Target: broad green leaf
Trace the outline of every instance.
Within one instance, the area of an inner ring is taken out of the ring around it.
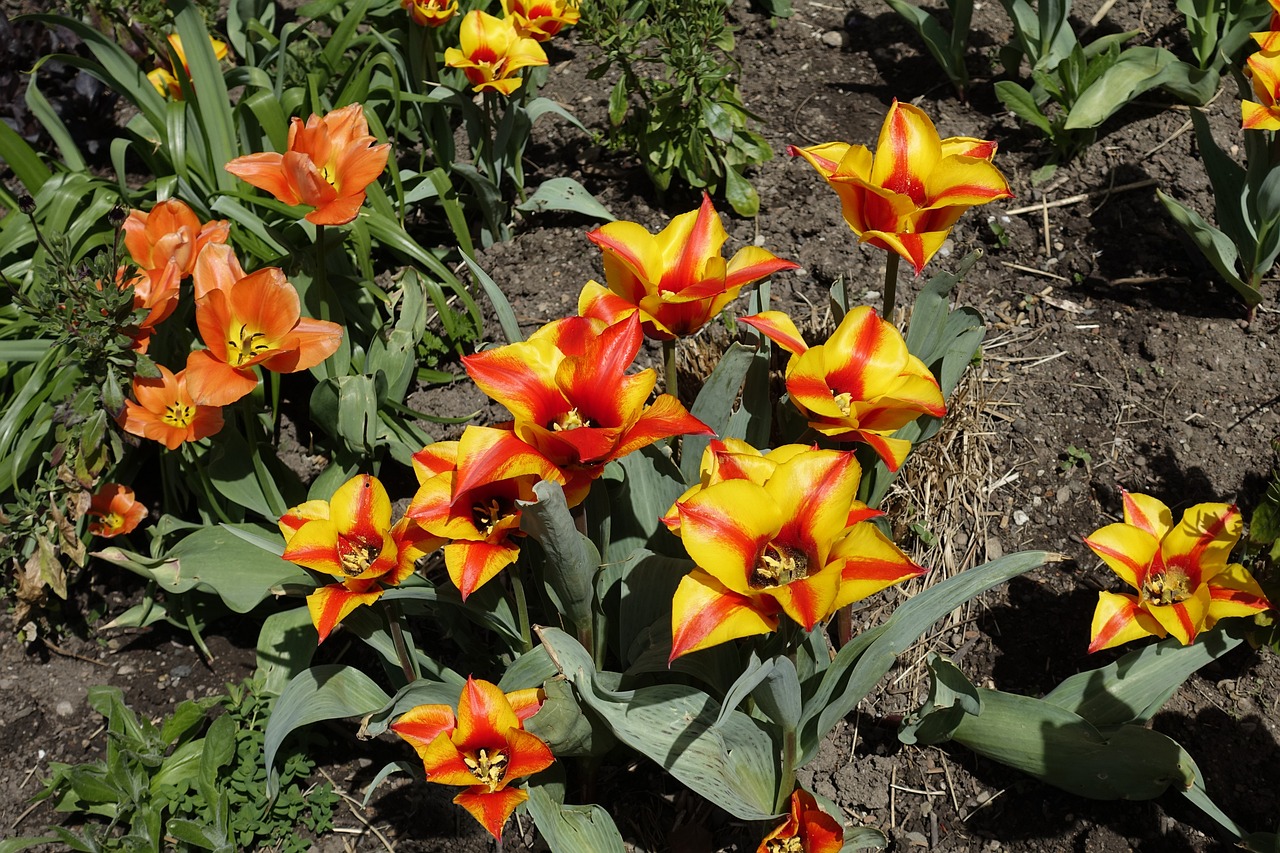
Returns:
[[[269,773],[268,794],[275,797],[278,787],[278,778],[273,770],[276,755],[285,738],[301,727],[320,721],[363,716],[374,712],[386,705],[391,698],[365,674],[351,666],[328,664],[313,667],[303,671],[290,681],[275,702],[265,733],[263,748],[264,764]]]
[[[683,553],[678,542],[659,521],[684,490],[682,475],[673,463],[665,446],[650,445],[617,461],[624,474],[620,490],[610,495],[614,516],[611,520],[613,538],[609,545],[609,553],[602,556],[607,564],[627,557],[634,551],[646,548],[653,551],[665,551],[675,554]]]
[[[309,666],[318,644],[318,635],[312,621],[308,608],[304,606],[271,614],[263,622],[257,639],[255,680],[261,684],[259,689],[265,694],[278,695],[289,681]]]
[[[1052,139],[1054,132],[1048,119],[1040,109],[1031,93],[1017,83],[1010,81],[997,81],[995,85],[995,92],[998,98],[1004,106],[1023,120],[1035,126]]]
[[[1248,284],[1238,275],[1237,266],[1239,256],[1235,245],[1225,233],[1206,222],[1198,213],[1157,189],[1157,196],[1171,216],[1184,230],[1191,240],[1222,278],[1237,291],[1249,307],[1258,304],[1262,301],[1261,292]]]
[[[728,436],[727,429],[749,368],[756,354],[754,349],[734,341],[724,353],[711,374],[704,382],[690,412],[720,436]],[[709,436],[687,435],[681,438],[681,472],[686,482],[696,482],[703,454],[710,441]]]
[[[622,853],[626,850],[619,832],[608,812],[597,805],[576,806],[564,804],[564,784],[535,784],[531,781],[527,788],[529,796],[527,807],[540,833],[551,849],[557,853]]]
[[[49,170],[40,159],[33,148],[6,123],[0,121],[0,159],[8,165],[29,194],[34,195],[51,175]]]
[[[1192,84],[1190,77],[1191,73],[1200,74],[1198,70],[1176,59],[1174,55],[1164,48],[1140,47],[1126,49],[1116,62],[1082,93],[1071,107],[1064,126],[1066,130],[1094,128],[1142,93],[1171,81],[1185,92]],[[1211,89],[1205,99],[1213,94]]]
[[[615,217],[576,180],[566,177],[556,177],[543,182],[528,199],[516,205],[515,209],[528,213],[535,213],[549,210],[574,212],[604,221],[614,221]]]
[[[737,214],[744,217],[753,217],[758,214],[760,203],[758,194],[754,187],[741,173],[740,169],[729,165],[725,170],[724,192],[726,199]]]
[[[547,743],[557,757],[603,756],[616,747],[616,739],[595,713],[584,714],[572,688],[565,680],[554,678],[546,681],[544,688],[546,698],[537,713],[526,722],[526,729]]]
[[[516,501],[521,508],[520,528],[538,541],[547,557],[542,571],[550,594],[560,613],[588,648],[592,648],[594,589],[594,579],[600,560],[593,544],[578,531],[568,509],[563,490],[559,484],[543,480],[534,485],[534,493],[537,500],[533,502]]]
[[[926,663],[931,680],[929,694],[922,706],[904,719],[898,733],[899,741],[908,744],[930,745],[948,740],[964,715],[978,715],[981,711],[981,702],[977,689],[951,661],[931,652]]]
[[[894,11],[908,22],[922,39],[927,49],[957,88],[963,90],[968,81],[963,45],[968,26],[967,21],[956,20],[950,33],[929,13],[905,0],[886,0]],[[956,17],[956,5],[971,13],[973,0],[951,0],[952,14]]]

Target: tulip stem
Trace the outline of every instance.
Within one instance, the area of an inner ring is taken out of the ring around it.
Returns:
[[[513,570],[507,573],[510,579],[513,595],[515,602],[517,619],[524,653],[530,652],[533,647],[526,596],[524,586],[517,567],[513,567]]]
[[[402,627],[403,614],[398,603],[383,600],[383,611],[398,659],[406,679],[406,683],[411,683],[417,680],[419,676],[413,659],[409,651]]]
[[[676,339],[662,341],[663,360],[665,373],[665,392],[679,400],[678,385],[677,358]]]
[[[895,313],[896,291],[900,255],[890,250],[887,254],[886,267],[886,274],[883,298],[883,318],[891,323],[895,323]]]

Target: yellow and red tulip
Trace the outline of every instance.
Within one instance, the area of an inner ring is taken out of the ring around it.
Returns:
[[[219,219],[203,224],[189,206],[177,199],[169,199],[158,203],[149,211],[131,210],[123,224],[125,246],[135,264],[143,271],[161,271],[171,262],[176,265],[180,278],[191,275],[197,258],[205,246],[212,244],[225,244],[229,235],[229,221]]]
[[[448,47],[445,52],[445,62],[447,66],[461,69],[471,83],[475,93],[490,90],[510,95],[523,84],[519,71],[525,67],[547,65],[548,61],[543,49],[537,41],[522,36],[511,19],[493,17],[477,9],[463,17],[459,33],[460,47]]]
[[[182,92],[179,80],[168,68],[158,67],[147,74],[147,78],[162,96],[166,95],[176,100],[182,100]],[[169,44],[189,79],[190,71],[180,37],[176,34],[170,34],[167,38]],[[210,45],[216,58],[219,62],[228,56],[228,44],[209,36]]]
[[[536,501],[533,486],[541,480],[565,481],[558,467],[506,429],[468,426],[459,441],[433,443],[412,457],[420,485],[405,514],[429,534],[448,540],[443,549],[447,571],[463,600],[517,559],[524,534],[520,529],[521,511],[517,501]]]
[[[517,31],[521,36],[541,42],[547,41],[559,32],[563,27],[577,24],[580,17],[577,0],[501,0],[505,17],[513,22]]]
[[[471,814],[496,839],[500,839],[503,826],[519,804],[528,799],[526,790],[512,786],[517,780],[548,768],[555,760],[546,743],[524,729],[523,722],[539,710],[542,700],[541,691],[535,689],[506,694],[490,682],[469,678],[458,701],[456,716],[453,708],[442,704],[417,706],[400,717],[390,728],[412,745],[423,761],[428,782],[465,788],[453,800]]]
[[[1244,73],[1250,80],[1257,101],[1242,100],[1242,129],[1271,131],[1280,130],[1280,62],[1280,49],[1268,49],[1264,48],[1248,57]],[[1274,46],[1280,48],[1280,40]]]
[[[662,439],[681,434],[711,435],[711,429],[690,414],[672,395],[661,394],[650,405],[647,401],[657,382],[652,369],[626,374],[643,341],[639,317],[634,314],[608,327],[601,320],[573,316],[545,325],[524,341],[462,358],[466,369],[478,388],[512,412],[514,434],[555,464],[564,475],[566,497],[572,507],[581,501],[606,463]]]
[[[186,371],[174,374],[164,366],[158,366],[160,377],[151,379],[135,376],[132,385],[133,400],[126,400],[124,409],[117,417],[117,421],[126,432],[160,442],[172,451],[185,442],[193,441],[216,434],[224,426],[220,407],[196,404],[188,390]]]
[[[997,149],[994,142],[962,137],[941,139],[929,117],[919,108],[894,100],[884,121],[874,156],[865,146],[836,142],[804,148],[790,147],[790,153],[801,156],[824,177],[840,198],[843,218],[862,242],[897,253],[912,264],[917,275],[939,249],[957,220],[969,207],[1013,196],[1004,177],[991,162]]]
[[[441,544],[405,518],[393,525],[391,502],[383,484],[371,475],[358,475],[340,486],[329,501],[310,501],[290,510],[278,522],[287,543],[282,558],[335,578],[340,582],[319,587],[306,597],[308,608],[322,643],[336,626],[361,604],[373,604],[388,588],[399,584],[412,573],[417,559]]]
[[[147,508],[136,500],[134,491],[130,488],[116,483],[105,483],[92,498],[87,513],[93,520],[88,523],[88,530],[91,534],[108,538],[132,532],[148,514]]]
[[[791,796],[789,814],[786,820],[765,837],[755,853],[838,853],[843,847],[844,831],[840,823],[819,808],[813,795],[801,789],[796,789]]]
[[[228,253],[215,250],[203,252],[196,266],[196,292],[202,294],[196,301],[196,322],[207,348],[190,353],[187,363],[188,381],[194,400],[207,405],[228,405],[253,391],[259,381],[252,367],[256,366],[278,373],[292,373],[315,366],[334,353],[341,344],[343,329],[338,324],[302,316],[298,294],[279,268],[269,267],[236,279],[239,264],[225,258]]]
[[[639,313],[645,335],[656,340],[669,340],[694,334],[736,298],[743,287],[779,271],[797,268],[795,263],[778,258],[760,247],[743,247],[727,264],[720,253],[727,234],[706,193],[699,210],[678,215],[656,236],[635,222],[611,222],[587,235],[603,252],[607,287],[593,281],[585,285],[578,302],[578,313],[614,323],[633,313]]]
[[[897,471],[910,449],[908,440],[892,437],[893,432],[925,413],[939,418],[945,414],[945,402],[936,379],[919,359],[909,353],[901,335],[892,324],[879,318],[871,307],[863,306],[848,312],[831,337],[823,344],[808,348],[794,323],[783,312],[771,311],[741,319],[793,354],[786,367],[786,384],[791,401],[807,417],[810,427],[834,440],[866,442],[877,452],[891,471]]]
[[[458,10],[457,0],[401,0],[401,5],[409,14],[411,20],[418,26],[439,27],[451,20]]]
[[[355,219],[366,196],[366,189],[385,169],[389,155],[390,143],[377,144],[369,129],[361,104],[355,103],[320,116],[313,113],[305,124],[297,116],[291,120],[286,153],[267,152],[239,157],[226,164],[227,171],[290,205],[303,205],[315,208],[304,217],[315,225],[343,225]]]
[[[1184,645],[1194,641],[1200,632],[1210,629],[1221,618],[1252,615],[1272,607],[1260,587],[1243,565],[1226,562],[1244,527],[1236,506],[1224,503],[1203,503],[1190,507],[1175,526],[1168,506],[1144,494],[1124,493],[1124,521],[1097,530],[1083,541],[1137,594],[1101,592],[1091,628],[1090,653],[1148,636],[1174,636]]]
[[[733,639],[774,631],[783,612],[807,631],[842,606],[924,572],[866,520],[878,514],[855,499],[862,471],[852,453],[790,445],[763,454],[741,445],[732,448],[714,441],[703,457],[704,480],[680,498],[662,521],[679,536],[697,569],[681,581],[673,601],[672,658]]]

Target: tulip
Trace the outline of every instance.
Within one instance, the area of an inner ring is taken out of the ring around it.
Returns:
[[[285,154],[268,152],[237,157],[226,165],[227,171],[290,205],[304,205],[314,208],[305,218],[316,225],[343,225],[355,219],[366,196],[366,189],[385,169],[389,155],[390,143],[374,145],[361,104],[355,103],[321,116],[313,114],[304,125],[299,118],[292,118]]]
[[[162,270],[170,261],[175,264],[181,278],[191,275],[197,258],[205,247],[212,244],[225,244],[229,235],[229,221],[219,220],[202,223],[189,206],[177,199],[169,199],[158,203],[149,211],[131,210],[123,224],[125,246],[135,264],[144,271]]]
[[[1260,587],[1243,565],[1226,562],[1244,527],[1238,507],[1224,503],[1203,503],[1190,507],[1175,526],[1168,506],[1151,496],[1126,492],[1124,496],[1124,522],[1101,527],[1083,542],[1137,594],[1101,592],[1091,627],[1090,653],[1147,636],[1174,636],[1185,646],[1222,618],[1255,614],[1272,607]]]
[[[863,306],[848,312],[827,343],[808,348],[791,319],[781,312],[771,311],[741,319],[793,354],[786,367],[786,384],[790,398],[816,431],[838,441],[855,441],[870,444],[892,472],[900,467],[910,449],[910,441],[892,437],[892,433],[923,414],[941,418],[946,410],[940,387],[926,366],[908,351],[904,340],[892,324],[879,318],[871,307]]]
[[[505,694],[496,685],[469,677],[460,697],[456,714],[451,706],[441,704],[417,706],[399,717],[390,728],[413,746],[422,760],[429,783],[465,787],[452,801],[465,809],[496,839],[500,840],[503,827],[518,805],[528,799],[527,791],[512,786],[517,779],[542,771],[554,763],[554,757],[544,741],[524,730],[523,722],[539,710],[542,699],[541,691],[534,689]]]
[[[954,224],[969,207],[1013,196],[1004,177],[991,162],[997,148],[994,142],[958,137],[941,139],[929,117],[919,108],[894,101],[884,121],[875,155],[863,146],[836,142],[805,148],[790,147],[789,152],[802,157],[825,178],[840,198],[844,220],[862,242],[896,253],[911,263],[917,274],[941,247]]]
[[[147,352],[151,335],[158,324],[169,317],[177,307],[180,293],[179,288],[180,272],[176,264],[169,262],[159,269],[145,270],[136,270],[131,278],[125,279],[130,267],[122,266],[117,269],[116,284],[119,288],[133,287],[133,310],[147,310],[146,314],[136,327],[128,327],[122,330],[133,338],[133,348],[143,353]]]
[[[125,400],[125,408],[117,417],[117,421],[126,432],[160,442],[172,451],[182,444],[216,434],[224,425],[220,407],[196,404],[188,390],[186,371],[175,374],[163,366],[158,366],[161,377],[152,379],[135,377],[132,384],[132,392],[135,400]]]
[[[678,536],[697,568],[681,580],[673,599],[671,659],[737,638],[775,631],[783,613],[807,631],[842,607],[896,583],[924,573],[866,519],[880,514],[855,499],[862,471],[852,453],[788,445],[763,454],[740,443],[732,448],[714,441],[703,457],[701,482],[678,499],[662,521]]]
[[[509,96],[522,85],[523,79],[518,73],[522,68],[549,64],[545,53],[538,42],[530,38],[522,37],[511,20],[492,16],[476,9],[463,17],[459,33],[460,47],[446,48],[445,61],[447,66],[461,69],[472,84],[475,92],[492,90]]]
[[[132,532],[148,514],[147,508],[136,500],[134,491],[130,488],[116,483],[105,483],[92,498],[87,514],[95,519],[88,524],[88,531],[92,534],[108,538]]]
[[[603,250],[607,288],[592,280],[583,289],[577,306],[580,314],[599,318],[610,324],[638,311],[646,337],[666,341],[694,334],[736,298],[743,287],[778,271],[798,268],[796,263],[778,258],[762,248],[744,247],[726,264],[720,253],[727,234],[706,193],[698,211],[678,215],[656,236],[634,222],[612,222],[587,234],[589,239]]]
[[[505,17],[513,22],[518,33],[523,37],[533,39],[539,42],[547,41],[559,32],[563,27],[577,24],[580,17],[577,0],[501,0]]]
[[[253,391],[259,381],[252,368],[257,365],[276,373],[292,373],[318,365],[337,350],[342,340],[343,328],[332,322],[302,317],[299,296],[280,269],[272,267],[235,279],[240,264],[216,249],[196,265],[195,288],[201,295],[196,301],[196,322],[207,348],[189,354],[186,368],[194,400],[207,405],[228,405]]]
[[[401,0],[401,5],[408,13],[414,24],[427,27],[440,27],[447,23],[458,12],[458,5],[457,0]]]
[[[1257,101],[1242,100],[1242,129],[1271,131],[1280,130],[1280,55],[1280,50],[1264,49],[1248,57],[1245,72],[1251,83]]]
[[[657,382],[653,369],[627,374],[643,340],[639,318],[634,314],[608,327],[600,320],[574,316],[545,325],[524,341],[462,358],[466,371],[480,389],[513,413],[513,434],[558,466],[564,477],[566,497],[571,508],[584,499],[591,484],[607,463],[659,440],[681,434],[713,434],[711,429],[694,417],[670,394],[659,395],[650,405],[647,401]]]
[[[843,847],[844,828],[835,819],[819,808],[813,795],[801,789],[796,789],[791,796],[789,814],[786,820],[765,837],[757,849],[757,853],[838,853]]]
[[[182,100],[182,95],[181,85],[177,77],[167,69],[163,67],[158,67],[147,74],[147,78],[161,95],[167,95],[175,100]],[[180,37],[176,34],[169,34],[167,39],[173,53],[177,58],[189,80],[190,71]],[[210,45],[216,58],[219,62],[228,56],[228,44],[209,36]]]
[[[319,587],[307,596],[307,605],[321,642],[359,605],[373,605],[389,587],[398,585],[413,572],[417,559],[441,544],[406,518],[392,525],[392,506],[384,486],[374,476],[359,475],[340,486],[329,501],[310,501],[290,510],[279,522],[287,544],[282,558],[335,578],[340,582]]]
[[[533,486],[542,479],[563,483],[564,478],[556,466],[508,430],[468,426],[459,442],[434,442],[412,457],[420,486],[405,514],[425,531],[448,541],[443,550],[448,574],[464,600],[517,559],[524,534],[520,529],[520,501],[536,502]]]

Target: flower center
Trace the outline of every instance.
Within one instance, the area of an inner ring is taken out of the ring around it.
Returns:
[[[780,838],[768,840],[765,845],[766,853],[805,853],[803,840],[798,836],[794,836],[784,839]]]
[[[808,576],[809,558],[803,551],[789,546],[778,546],[769,542],[758,558],[750,574],[749,585],[754,588],[763,589],[779,587]]]
[[[273,348],[263,332],[250,330],[247,324],[241,324],[237,333],[227,340],[228,362],[232,367],[238,367],[257,356]]]
[[[123,517],[118,513],[112,511],[101,516],[101,524],[103,528],[109,531],[118,529],[122,527],[124,522]]]
[[[162,422],[172,427],[179,428],[187,428],[195,417],[195,407],[176,401],[166,406],[161,418]]]
[[[842,415],[847,417],[850,414],[852,405],[852,398],[850,392],[845,392],[837,394],[833,390],[833,399],[840,410]]]
[[[566,431],[576,429],[582,427],[590,426],[590,421],[582,415],[576,407],[574,407],[551,422],[550,427],[553,431]]]
[[[492,533],[504,516],[498,501],[495,497],[486,504],[476,504],[472,506],[473,522],[477,530],[482,536],[487,537]]]
[[[1162,571],[1148,574],[1142,586],[1141,597],[1144,602],[1156,605],[1166,605],[1180,603],[1192,597],[1192,591],[1190,587],[1190,580],[1184,572],[1176,568],[1166,568]]]
[[[479,783],[487,785],[490,793],[498,790],[502,783],[509,760],[505,752],[499,749],[491,751],[481,748],[474,754],[463,754],[463,760],[465,764]]]
[[[340,565],[345,573],[350,576],[357,576],[365,572],[381,554],[381,542],[371,543],[339,538],[338,548]]]

